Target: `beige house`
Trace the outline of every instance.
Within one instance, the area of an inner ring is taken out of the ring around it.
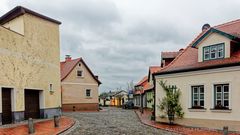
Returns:
[[[61,77],[62,97],[62,107],[63,111],[70,111],[91,110],[98,110],[99,108],[98,91],[99,85],[102,83],[98,80],[98,76],[95,76],[90,69],[83,60],[82,58],[75,59],[71,59],[71,58],[68,54],[65,59],[65,61],[61,62]]]
[[[240,20],[233,21],[212,27],[208,25],[204,25],[201,33],[193,40],[191,44],[176,57],[169,65],[165,67],[159,72],[154,74],[155,82],[156,104],[155,109],[156,121],[166,121],[167,119],[163,117],[163,113],[159,111],[157,106],[161,100],[165,95],[165,93],[159,83],[160,80],[167,81],[167,84],[176,85],[181,91],[180,101],[185,114],[183,119],[176,119],[175,122],[179,124],[190,126],[214,128],[215,129],[221,129],[225,126],[228,126],[230,130],[240,130],[240,97],[239,99],[240,91]]]
[[[59,33],[59,28],[60,22],[20,6],[19,6],[3,15],[0,19],[0,76],[1,74],[0,83],[0,123],[5,124],[18,122],[30,118],[49,118],[60,113],[61,102],[60,81],[60,75],[59,56],[60,52]]]

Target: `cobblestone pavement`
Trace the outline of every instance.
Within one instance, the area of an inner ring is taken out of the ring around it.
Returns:
[[[140,122],[137,116],[133,110],[124,110],[120,108],[116,108],[108,107],[103,109],[106,111],[85,113],[77,112],[72,112],[64,113],[64,115],[68,116],[73,117],[79,121],[79,126],[78,126],[70,133],[68,134],[73,135],[172,135],[175,133],[172,133],[151,127],[145,125]]]

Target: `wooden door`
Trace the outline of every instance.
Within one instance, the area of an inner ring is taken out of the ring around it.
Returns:
[[[39,102],[39,91],[35,90],[25,90],[25,119],[32,118],[40,118],[40,111],[39,107],[40,109]]]
[[[9,88],[2,88],[2,124],[8,124],[12,123],[12,118],[11,103],[11,89]]]

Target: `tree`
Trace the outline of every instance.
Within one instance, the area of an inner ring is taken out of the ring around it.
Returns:
[[[100,97],[102,99],[104,103],[103,102],[103,106],[106,106],[106,102],[108,95],[108,93],[104,92],[103,92],[99,95],[99,99]]]
[[[166,85],[166,80],[165,82],[161,81],[159,83],[160,85],[166,93],[166,95],[161,101],[160,99],[160,104],[158,106],[160,110],[160,111],[164,112],[164,114],[168,116],[169,124],[173,124],[174,119],[175,115],[179,118],[183,118],[184,113],[182,109],[181,104],[180,105],[179,100],[181,93],[180,89],[175,86],[177,85]]]

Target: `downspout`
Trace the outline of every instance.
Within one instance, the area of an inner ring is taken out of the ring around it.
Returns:
[[[153,120],[156,121],[156,82],[155,84],[156,80],[154,74],[152,74],[153,80],[153,85],[154,83],[153,89],[153,93],[154,103],[153,114],[154,112]]]

